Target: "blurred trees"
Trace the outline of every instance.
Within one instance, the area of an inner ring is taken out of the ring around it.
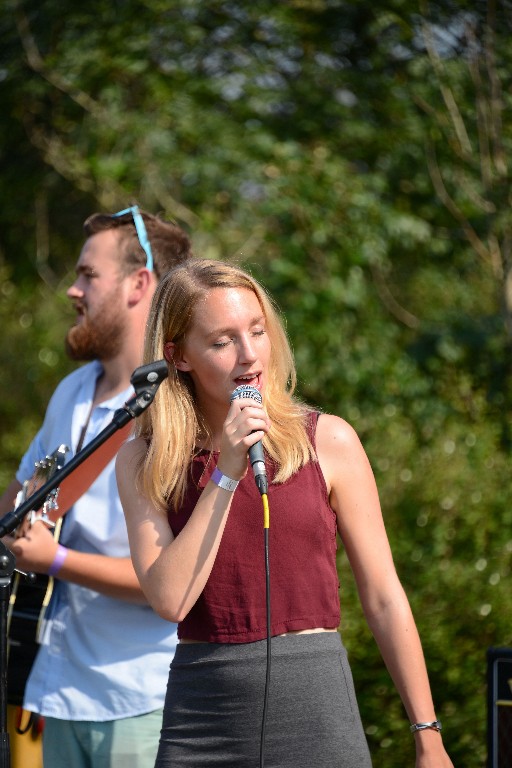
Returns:
[[[510,443],[511,241],[510,189],[511,135],[511,2],[494,0],[371,3],[307,0],[251,3],[161,0],[137,2],[94,0],[82,7],[65,0],[5,0],[0,17],[1,158],[0,252],[2,397],[1,479],[6,483],[41,415],[52,387],[71,364],[64,358],[61,339],[70,317],[63,294],[82,241],[81,223],[92,210],[118,210],[133,201],[175,220],[191,232],[197,254],[242,261],[266,284],[284,311],[298,363],[301,396],[347,418],[359,432],[375,469],[397,567],[412,602],[423,640],[438,709],[454,763],[472,768],[485,761],[485,649],[512,643],[507,603],[512,545],[508,480]],[[352,660],[362,713],[376,765],[392,768],[411,760],[413,745],[401,707],[358,608],[347,564],[341,552],[343,634]]]

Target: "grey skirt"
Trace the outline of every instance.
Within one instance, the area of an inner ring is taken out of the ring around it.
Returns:
[[[244,644],[179,644],[171,665],[159,747],[155,768],[259,768],[267,653],[267,641]],[[264,768],[371,768],[371,760],[358,709],[352,677],[345,649],[337,632],[272,637],[269,696],[264,735]]]

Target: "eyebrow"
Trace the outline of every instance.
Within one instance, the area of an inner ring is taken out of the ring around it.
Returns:
[[[81,274],[85,272],[90,272],[97,273],[97,268],[94,266],[90,264],[85,263],[85,264],[82,263],[75,268],[75,272],[77,275]]]

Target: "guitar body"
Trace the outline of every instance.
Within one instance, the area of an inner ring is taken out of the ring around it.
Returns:
[[[22,705],[25,686],[38,649],[45,615],[53,589],[54,581],[53,577],[41,574],[22,575],[16,571],[13,580],[10,599],[8,619],[8,703]],[[62,518],[55,523],[54,538],[58,541],[62,524]]]
[[[23,574],[16,571],[12,581],[7,620],[8,638],[8,665],[7,674],[8,690],[7,699],[9,704],[21,705],[28,676],[37,653],[45,615],[51,596],[54,582],[53,577],[40,574]],[[33,478],[25,484],[17,499],[18,505],[29,497],[59,469],[63,466],[65,457],[68,450],[67,446],[61,446],[37,464]],[[50,520],[49,513],[58,509],[58,489],[50,493],[40,511],[30,513],[29,520],[25,520],[20,528],[33,524],[38,519],[51,527],[55,540],[59,538],[62,525],[62,516],[54,522],[55,514]],[[23,535],[22,530],[18,530],[17,535]]]
[[[44,618],[52,593],[54,581],[50,576],[31,574],[29,579],[26,574],[16,573],[13,579],[7,620],[8,632],[8,704],[21,705],[27,680],[39,647],[39,642],[44,626]],[[64,478],[59,488],[49,493],[41,511],[30,513],[20,528],[19,535],[23,535],[23,528],[39,518],[53,529],[54,537],[58,540],[64,515],[87,490],[94,480],[113,458],[122,444],[130,435],[132,426],[129,422],[114,433],[84,460],[78,472],[73,472]],[[62,444],[49,456],[37,463],[33,478],[25,483],[17,501],[17,506],[27,499],[58,470],[64,465],[68,447]]]

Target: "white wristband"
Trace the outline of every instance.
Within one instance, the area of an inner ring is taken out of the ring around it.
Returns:
[[[234,480],[225,475],[216,467],[213,472],[210,479],[219,487],[229,491],[233,493],[237,486],[239,481]]]

